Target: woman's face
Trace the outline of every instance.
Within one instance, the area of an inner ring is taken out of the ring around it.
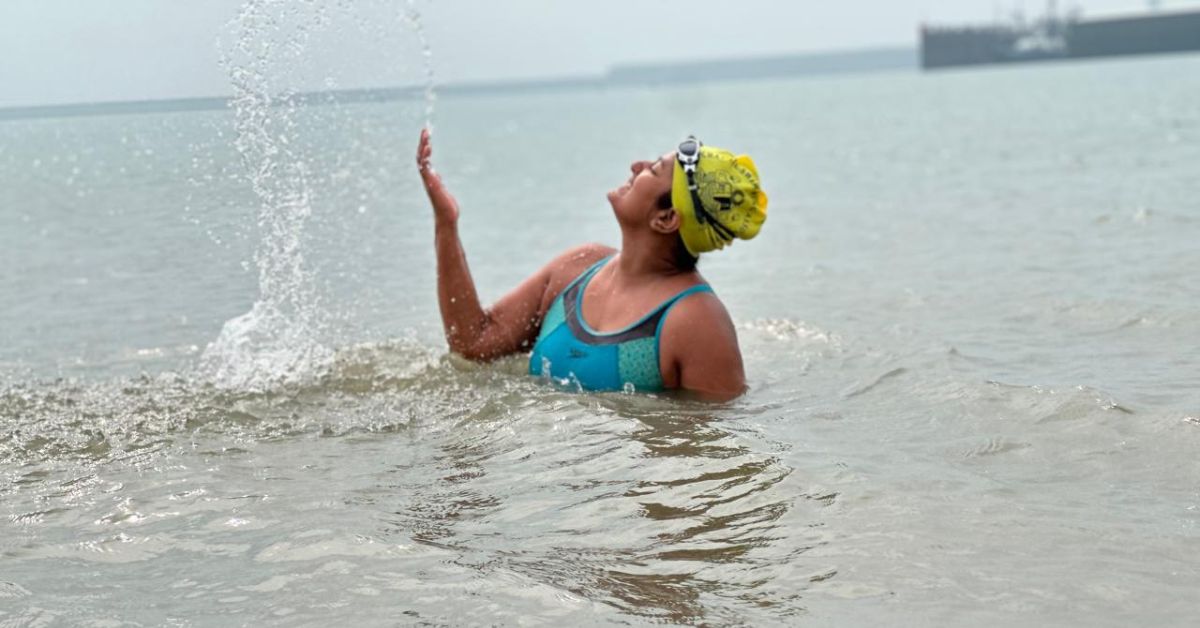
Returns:
[[[671,151],[652,161],[646,160],[632,162],[630,168],[631,176],[624,184],[608,193],[608,198],[619,221],[630,223],[642,222],[648,219],[650,213],[658,209],[657,202],[665,194],[670,192],[672,185],[675,152]]]

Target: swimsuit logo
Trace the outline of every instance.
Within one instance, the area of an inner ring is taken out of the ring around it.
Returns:
[[[587,353],[574,348],[570,348],[569,354],[571,358],[583,358],[587,357]]]

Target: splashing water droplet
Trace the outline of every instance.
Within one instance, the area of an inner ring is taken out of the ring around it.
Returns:
[[[407,8],[404,15],[404,20],[410,27],[417,38],[422,50],[422,56],[424,67],[425,80],[424,84],[425,118],[425,126],[432,135],[433,131],[433,119],[436,103],[435,77],[433,62],[433,53],[427,36],[425,32],[421,15],[416,8],[417,0],[407,0]]]

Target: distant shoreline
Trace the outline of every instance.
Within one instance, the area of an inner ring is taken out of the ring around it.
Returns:
[[[895,71],[917,71],[919,67],[918,51],[915,47],[897,46],[835,52],[769,56],[690,62],[616,65],[603,75],[492,82],[479,82],[439,85],[436,89],[439,96],[481,96],[519,93],[657,86],[671,84],[697,83]],[[0,107],[0,121],[10,120],[218,110],[227,108],[233,97],[194,97],[190,98]],[[385,88],[367,88],[325,91],[299,92],[279,100],[291,103],[305,104],[386,102],[421,98],[426,90],[422,85]]]

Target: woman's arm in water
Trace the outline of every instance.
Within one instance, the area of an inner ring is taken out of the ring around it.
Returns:
[[[459,207],[431,166],[432,151],[428,130],[423,130],[417,153],[417,163],[434,212],[438,297],[446,339],[452,351],[470,360],[489,361],[510,354],[529,350],[539,331],[545,308],[572,279],[611,250],[599,245],[586,245],[567,251],[536,272],[486,310],[481,305],[457,230]]]

